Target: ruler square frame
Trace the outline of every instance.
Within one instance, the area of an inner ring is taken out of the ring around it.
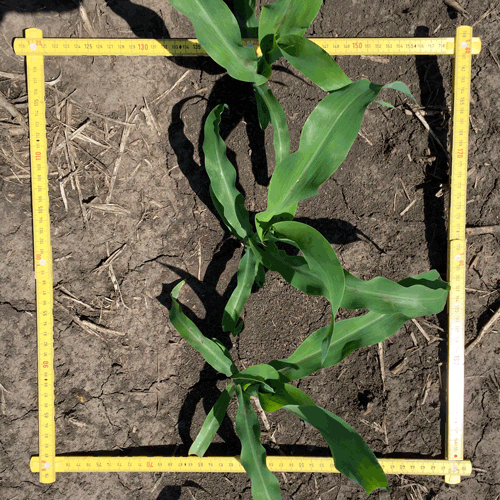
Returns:
[[[206,55],[196,39],[157,40],[153,39],[44,39],[41,30],[27,29],[25,38],[16,39],[14,45],[17,54],[25,56],[27,69],[33,206],[35,276],[36,280],[39,407],[39,456],[31,459],[31,469],[40,473],[40,481],[46,483],[54,482],[57,466],[67,467],[67,471],[111,471],[118,467],[120,471],[141,472],[168,471],[217,472],[245,472],[237,457],[129,457],[55,456],[55,428],[52,297],[52,258],[50,242],[50,221],[48,211],[48,180],[46,174],[47,144],[45,126],[44,72],[43,56],[111,55],[170,56],[186,55],[197,56]],[[384,54],[393,55],[455,55],[453,91],[455,96],[459,85],[461,98],[458,104],[454,97],[452,122],[453,132],[452,151],[451,196],[448,244],[448,278],[452,286],[448,303],[449,321],[448,382],[447,400],[448,404],[445,460],[409,459],[378,459],[386,473],[403,473],[427,475],[445,475],[445,481],[451,484],[459,483],[461,475],[470,475],[472,465],[463,458],[464,334],[465,314],[465,218],[468,140],[469,99],[463,99],[470,91],[471,55],[480,52],[480,40],[472,37],[472,27],[459,26],[455,38],[394,38],[312,39],[332,55]],[[267,457],[270,470],[283,472],[304,471],[337,472],[333,460],[320,457]],[[75,46],[86,48],[85,53],[78,52]],[[256,40],[244,40],[246,44],[256,44]],[[51,46],[56,53],[45,52]],[[53,463],[43,459],[43,452]]]

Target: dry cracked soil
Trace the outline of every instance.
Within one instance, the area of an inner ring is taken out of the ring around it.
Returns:
[[[210,199],[201,146],[204,118],[217,103],[228,103],[221,130],[251,213],[265,210],[267,186],[274,164],[271,132],[259,129],[251,87],[234,81],[207,58],[47,57],[45,63],[51,230],[54,264],[54,319],[57,453],[184,456],[225,383],[168,323],[169,293],[180,278],[187,280],[180,299],[204,334],[224,341],[240,368],[290,354],[306,336],[328,321],[328,306],[322,298],[304,296],[269,271],[265,286],[252,294],[244,313],[245,329],[237,339],[220,330],[223,306],[233,288],[241,246],[222,226]],[[338,62],[352,79],[366,77],[379,84],[398,80],[408,84],[434,137],[409,109],[407,101],[386,90],[384,98],[397,106],[391,110],[375,104],[368,108],[360,134],[345,162],[323,186],[318,196],[299,205],[298,217],[322,232],[334,247],[344,267],[364,280],[380,275],[396,280],[434,268],[446,277],[449,163],[452,99],[452,56],[338,57]],[[60,473],[55,483],[43,486],[29,468],[30,457],[38,454],[37,361],[35,295],[28,136],[7,108],[0,104],[0,497],[5,500],[66,499],[174,500],[251,499],[250,482],[244,474]],[[499,2],[462,1],[466,14],[458,13],[441,0],[326,0],[307,35],[315,37],[452,37],[458,25],[470,24],[482,41],[482,52],[473,57],[467,211],[467,227],[489,227],[467,235],[466,343],[471,343],[499,307],[499,170],[497,133],[500,126]],[[444,457],[447,352],[446,313],[409,322],[382,345],[359,349],[340,364],[300,381],[299,387],[357,429],[379,457]],[[0,5],[0,92],[25,122],[28,118],[24,58],[14,54],[12,43],[28,27],[42,28],[45,37],[173,38],[195,36],[190,22],[163,0],[58,0],[1,0]],[[500,495],[499,451],[500,341],[495,326],[465,359],[465,457],[473,462],[473,474],[452,487],[437,476],[389,476],[390,492],[373,492],[371,498],[402,500],[498,499]],[[269,84],[284,106],[295,149],[302,126],[324,94],[280,59]],[[262,423],[262,439],[271,454],[327,456],[327,445],[314,429],[277,411]],[[367,497],[359,487],[339,475],[286,473],[278,476],[284,499],[354,500]],[[239,449],[232,418],[226,418],[208,454],[237,456]]]

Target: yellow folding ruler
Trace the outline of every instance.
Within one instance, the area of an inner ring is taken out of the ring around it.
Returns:
[[[196,39],[168,39],[164,40],[146,39],[86,39],[64,38],[49,38],[43,39],[41,34],[36,37],[17,38],[14,43],[14,49],[17,55],[29,56],[35,54],[49,56],[195,56],[206,56],[207,54]],[[321,47],[331,55],[455,55],[455,38],[312,38],[311,40]],[[472,54],[479,54],[481,47],[480,38],[473,38],[470,47]],[[246,45],[253,44],[259,52],[258,40],[246,39],[242,41]]]
[[[55,467],[57,472],[196,472],[243,473],[245,470],[238,457],[118,457],[79,456],[63,457],[56,457]],[[443,476],[449,474],[453,477],[461,475],[470,475],[472,470],[471,462],[467,461],[453,462],[448,460],[394,459],[378,459],[379,463],[386,474],[439,475]],[[268,457],[266,462],[269,469],[274,472],[309,472],[338,473],[332,458],[314,457]],[[38,472],[40,464],[38,457],[32,457],[30,467],[33,472]]]
[[[45,105],[44,56],[35,55],[26,58],[26,66],[28,86],[29,120],[33,225],[34,249],[34,260],[36,284],[37,335],[38,347],[38,380],[39,426],[40,481],[46,483],[53,482],[55,478],[55,415],[54,398],[53,293],[52,253],[50,237],[48,174]],[[26,35],[32,37],[41,37],[41,31],[36,29],[26,30]]]
[[[238,457],[134,457],[56,456],[55,447],[54,368],[53,362],[52,261],[50,234],[43,56],[101,56],[202,56],[206,54],[196,39],[75,39],[43,38],[41,30],[27,29],[24,38],[15,39],[14,46],[16,54],[26,56],[29,111],[32,193],[37,315],[39,409],[39,455],[31,460],[31,470],[39,473],[41,483],[55,482],[56,472],[244,472]],[[446,460],[420,459],[379,459],[382,469],[389,474],[443,475],[448,483],[460,483],[460,477],[472,474],[471,462],[463,459],[465,277],[465,218],[466,202],[471,55],[480,53],[481,45],[479,38],[472,38],[472,28],[464,26],[457,28],[456,38],[349,38],[311,39],[332,55],[455,55],[455,65],[453,87],[454,97],[450,219],[449,226],[449,252],[448,277],[451,287],[449,302],[449,340],[447,428]],[[269,469],[278,472],[337,472],[332,458],[312,457],[267,457]],[[244,40],[245,45],[253,44],[259,53],[257,40]]]
[[[453,130],[451,186],[448,238],[448,278],[451,288],[448,301],[448,386],[446,434],[446,459],[463,461],[464,415],[464,381],[465,307],[466,239],[465,240],[468,146],[471,73],[471,60],[472,28],[462,27],[457,30],[453,88],[454,97],[452,126]],[[451,484],[460,482],[460,476],[445,476],[445,481]]]

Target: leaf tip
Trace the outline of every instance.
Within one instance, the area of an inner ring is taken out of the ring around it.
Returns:
[[[386,485],[384,486],[366,486],[365,489],[366,494],[369,495],[374,491],[379,490],[384,490],[388,492],[391,492],[391,490],[388,486],[387,484],[387,480],[385,481]]]
[[[175,286],[171,293],[171,297],[174,299],[177,299],[179,294],[180,290],[185,283],[185,280],[182,280]]]

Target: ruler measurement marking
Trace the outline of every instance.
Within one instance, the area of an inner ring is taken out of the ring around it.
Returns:
[[[33,207],[37,209],[33,215],[34,249],[34,267],[36,282],[38,366],[39,443],[39,453],[42,458],[38,467],[41,483],[52,483],[55,479],[55,422],[53,348],[52,289],[52,258],[51,253],[47,166],[47,149],[44,93],[45,91],[43,55],[38,55],[32,48],[26,59],[28,87],[30,143],[31,178]],[[26,34],[38,40],[28,42],[28,47],[40,48],[42,32],[36,29],[27,30]]]
[[[38,51],[41,55],[94,56],[104,55],[131,56],[197,56],[207,54],[196,39],[166,39],[162,40],[148,39],[94,39],[48,38],[28,41],[24,39],[16,39],[14,43],[15,52],[19,55],[30,55]],[[331,55],[453,55],[455,51],[455,38],[338,38],[334,39],[312,38],[310,40],[322,47]],[[472,53],[477,54],[480,50],[480,39],[475,37],[472,41]],[[250,39],[245,39],[241,41],[245,45],[252,44],[260,54],[258,40]]]
[[[134,472],[215,472],[244,473],[245,471],[238,457],[108,457],[83,456],[79,457],[56,457],[56,472],[121,472],[125,471]],[[470,475],[472,471],[472,465],[470,461],[464,461],[456,462],[447,460],[391,459],[379,459],[380,465],[386,474],[435,475],[443,475],[448,474],[452,476],[465,475]],[[267,457],[267,467],[274,472],[313,472],[338,473],[332,458],[314,457]],[[37,469],[39,457],[32,457],[30,464],[32,470]]]
[[[464,374],[465,312],[466,244],[465,235],[467,196],[467,177],[470,91],[472,40],[472,29],[468,27],[458,27],[456,35],[453,92],[453,118],[451,184],[449,224],[449,252],[448,277],[451,288],[449,296],[449,331],[447,421],[446,423],[447,435],[445,455],[447,459],[459,461],[463,460],[464,422]],[[460,475],[445,475],[445,483],[456,484],[460,482]]]

